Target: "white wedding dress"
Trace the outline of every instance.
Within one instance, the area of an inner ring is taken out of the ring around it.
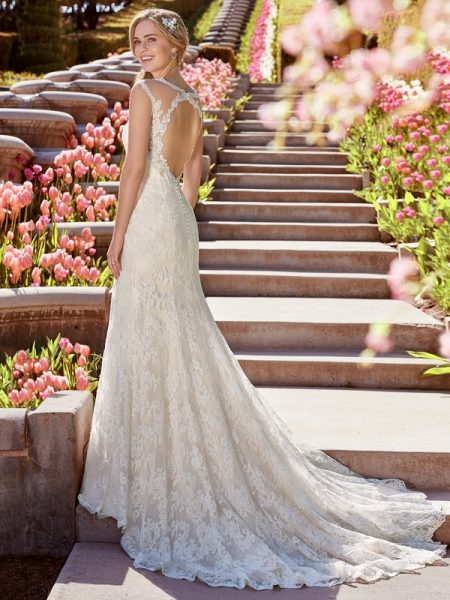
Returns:
[[[334,585],[358,580],[373,581],[434,564],[445,564],[446,545],[432,540],[432,534],[445,520],[445,514],[430,503],[422,492],[409,490],[401,479],[366,479],[313,446],[295,443],[292,432],[248,379],[214,321],[202,289],[199,273],[199,238],[195,215],[171,167],[175,155],[188,157],[193,137],[179,134],[179,122],[198,132],[203,125],[199,95],[160,78],[141,82],[150,99],[153,111],[147,168],[125,236],[121,275],[113,283],[109,322],[79,503],[98,518],[113,516],[122,532],[121,545],[133,560],[133,567],[157,570],[174,579],[201,580],[212,586],[262,589]]]

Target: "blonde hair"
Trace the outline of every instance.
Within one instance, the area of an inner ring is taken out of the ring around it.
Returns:
[[[189,43],[189,33],[184,22],[178,13],[167,9],[150,8],[142,11],[136,15],[130,24],[129,29],[129,38],[130,50],[134,55],[134,43],[135,31],[137,24],[145,20],[149,19],[153,21],[158,29],[162,32],[170,43],[177,48],[176,61],[178,66],[180,66]],[[164,26],[163,20],[167,18],[176,18],[176,23],[175,30],[171,31]],[[136,80],[145,79],[152,79],[153,75],[143,69],[137,75]]]

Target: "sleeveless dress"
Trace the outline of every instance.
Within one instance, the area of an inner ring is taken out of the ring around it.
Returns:
[[[173,579],[201,580],[212,586],[263,589],[337,585],[341,583],[385,579],[432,564],[445,564],[446,545],[432,540],[432,534],[446,519],[444,512],[435,508],[422,492],[409,490],[403,480],[365,478],[310,444],[294,442],[293,433],[246,376],[214,320],[202,290],[199,269],[199,242],[196,217],[181,188],[180,179],[170,170],[166,143],[182,151],[186,136],[177,136],[178,126],[171,130],[171,120],[197,131],[202,124],[202,111],[198,95],[161,78],[139,82],[147,92],[153,111],[147,167],[128,226],[122,252],[122,271],[112,288],[109,321],[81,490],[78,499],[81,505],[100,518],[114,516],[122,535],[120,545],[133,560],[133,567],[156,570]]]

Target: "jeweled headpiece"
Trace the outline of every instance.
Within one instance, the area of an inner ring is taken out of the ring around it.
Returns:
[[[171,32],[174,33],[176,29],[177,21],[175,17],[167,18],[169,17],[164,17],[161,19],[166,29],[167,29]]]

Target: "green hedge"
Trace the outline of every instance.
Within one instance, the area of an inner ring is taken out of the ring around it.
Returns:
[[[278,81],[281,81],[283,68],[288,65],[293,63],[295,58],[285,53],[281,46],[280,38],[282,30],[289,25],[294,25],[300,23],[304,15],[310,8],[313,4],[315,0],[279,0],[279,7],[277,29],[277,42],[276,40],[277,56]]]
[[[10,32],[6,33],[0,32],[0,69],[4,70],[10,67],[12,57],[17,47],[18,39],[18,34]]]
[[[223,4],[223,0],[213,0],[210,2],[204,2],[202,6],[190,17],[190,21],[196,21],[192,26],[193,43],[197,44],[202,42],[211,27]],[[189,21],[188,26],[192,24]]]

